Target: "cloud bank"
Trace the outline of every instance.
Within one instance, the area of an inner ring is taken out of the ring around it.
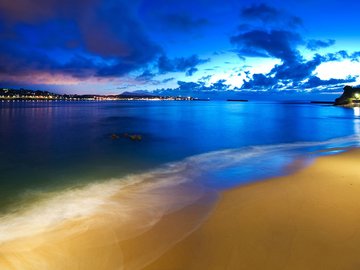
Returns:
[[[306,41],[299,33],[297,29],[302,26],[302,20],[283,11],[264,4],[260,4],[245,8],[241,11],[242,19],[246,19],[250,23],[255,21],[255,24],[247,24],[247,28],[239,27],[239,32],[231,37],[230,41],[236,48],[236,52],[241,58],[246,57],[256,57],[275,58],[281,60],[281,63],[276,65],[266,74],[255,73],[243,83],[242,89],[253,90],[274,90],[301,89],[356,82],[356,77],[349,77],[341,80],[337,79],[321,80],[314,73],[317,67],[324,62],[335,61],[342,59],[351,59],[357,62],[358,52],[348,56],[347,51],[340,51],[336,53],[323,55],[316,54],[309,60],[304,58],[299,49],[299,46],[304,46],[313,51],[329,47],[335,44],[335,40],[312,40]],[[257,24],[256,21],[262,22],[264,24]]]

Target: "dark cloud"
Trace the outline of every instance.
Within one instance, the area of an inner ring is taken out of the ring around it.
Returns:
[[[272,30],[268,31],[264,30],[254,30],[243,33],[240,33],[234,36],[232,36],[230,40],[232,44],[236,45],[238,49],[237,52],[240,56],[261,57],[271,57],[278,58],[284,61],[292,61],[300,57],[299,53],[296,49],[297,45],[303,43],[302,39],[299,34],[285,30]]]
[[[358,51],[351,54],[351,60],[354,61],[358,62],[360,57],[360,51]]]
[[[153,72],[148,69],[145,69],[142,73],[135,78],[137,81],[145,83],[149,85],[158,85],[172,81],[176,78],[173,77],[167,78],[162,80],[158,80],[154,79],[158,74]]]
[[[303,39],[294,26],[301,26],[301,20],[285,12],[263,4],[244,9],[241,12],[242,17],[252,20],[259,20],[268,24],[260,28],[257,26],[243,30],[245,28],[238,28],[239,33],[230,38],[231,43],[236,46],[236,52],[241,58],[248,57],[269,57],[278,59],[282,62],[274,66],[270,72],[266,74],[246,74],[246,78],[241,89],[258,90],[300,89],[311,85],[314,87],[341,83],[342,80],[332,79],[324,81],[317,78],[313,74],[316,69],[321,63],[331,61],[337,61],[340,59],[355,59],[357,55],[350,55],[345,51],[340,51],[336,53],[324,55],[315,54],[312,59],[308,60],[303,57],[298,49],[299,46],[305,44],[311,50],[316,50],[330,46],[334,44],[335,40],[320,41],[322,40],[311,40],[305,43]],[[291,20],[295,23],[292,28],[287,25],[279,28],[279,24],[276,24],[280,18],[287,18],[288,25]],[[343,82],[348,82],[348,80],[343,80]]]
[[[198,71],[198,68],[193,67],[189,68],[186,72],[186,76],[191,76]]]
[[[356,77],[351,77],[344,79],[338,79],[332,78],[328,80],[322,80],[313,74],[315,70],[320,64],[328,61],[327,58],[316,54],[313,59],[308,61],[295,62],[290,64],[283,63],[274,67],[268,74],[254,74],[250,77],[249,75],[243,84],[242,89],[255,90],[274,90],[295,89],[300,90],[306,88],[312,88],[330,86],[335,86],[346,83],[351,83],[356,81]]]
[[[174,79],[176,78],[173,77],[168,78],[164,79],[160,82],[165,83],[175,80]]]
[[[265,22],[271,22],[275,20],[278,20],[279,14],[278,10],[265,4],[261,4],[257,5],[254,5],[246,8],[241,11],[241,16],[247,19],[257,19],[261,20]]]
[[[74,55],[69,61],[64,64],[62,64],[56,63],[56,67],[54,71],[57,72],[60,70],[62,72],[70,75],[77,78],[84,78],[89,77],[94,75],[94,71],[96,70],[100,70],[102,68],[100,64],[95,64],[93,60],[89,58],[79,55]]]
[[[228,90],[229,87],[226,83],[225,85],[226,80],[225,79],[221,79],[211,85],[210,88],[213,90],[220,91],[224,91]]]
[[[186,32],[191,31],[194,29],[205,26],[209,23],[207,19],[202,18],[198,19],[194,18],[188,14],[182,13],[175,13],[173,14],[168,14],[161,16],[161,21],[162,25],[172,30],[173,31],[182,31]]]
[[[316,55],[312,60],[307,61],[300,58],[293,59],[293,61],[285,61],[281,64],[277,65],[270,71],[269,75],[280,81],[291,81],[295,84],[309,77],[322,62],[322,58],[320,55]]]
[[[344,59],[348,59],[349,57],[348,53],[346,52],[348,51],[343,50],[333,53],[329,53],[324,56],[326,61],[339,61]]]
[[[36,24],[40,22],[46,21],[52,18],[57,17],[67,17],[69,18],[75,15],[78,15],[80,10],[87,4],[91,6],[96,5],[100,2],[96,0],[80,0],[76,1],[68,0],[59,1],[55,0],[37,0],[36,3],[31,0],[2,0],[0,3],[0,11],[5,19],[9,24],[18,23],[27,23]]]
[[[201,84],[194,82],[189,82],[179,81],[177,82],[178,86],[177,90],[184,91],[182,92],[193,91],[201,91]]]
[[[193,55],[189,57],[182,57],[171,59],[170,60],[167,56],[163,55],[158,60],[157,67],[158,65],[159,72],[160,74],[164,74],[170,72],[186,72],[187,77],[188,76],[192,76],[198,69],[196,67],[197,65],[205,63],[209,61],[209,59],[200,59],[197,55]]]
[[[200,79],[199,81],[195,82],[190,82],[178,81],[178,88],[174,89],[175,90],[185,92],[187,93],[192,92],[206,92],[217,91],[215,92],[228,91],[229,89],[229,85],[225,84],[226,80],[222,79],[219,80],[212,84],[208,86],[205,85],[207,81]]]
[[[143,71],[143,73],[136,77],[137,80],[146,81],[150,80],[156,76],[156,74],[151,72],[151,71],[147,69]]]
[[[253,90],[266,89],[270,90],[275,86],[277,85],[277,81],[275,78],[262,74],[253,74],[252,78],[247,81],[244,81],[242,88],[245,89]]]
[[[16,0],[12,1],[4,0],[0,2],[0,24],[2,29],[0,36],[0,71],[15,75],[29,75],[44,72],[48,72],[68,74],[75,77],[98,76],[120,76],[141,67],[155,59],[161,50],[146,34],[136,16],[134,11],[136,4],[124,0],[114,1],[86,0],[72,1],[39,0],[35,2],[28,0]]]
[[[198,80],[204,82],[208,82],[212,77],[212,75],[207,75],[202,77]]]
[[[245,70],[244,73],[245,77],[248,79],[250,79],[251,72],[249,70]],[[239,73],[238,76],[241,76],[243,74]]]
[[[132,11],[132,6],[129,6],[129,1],[103,1],[101,6],[94,12],[85,13],[79,23],[86,50],[94,54],[99,55],[105,58],[110,58],[115,59],[117,68],[125,67],[125,70],[130,69],[134,69],[154,59],[156,55],[159,51],[159,47],[154,44],[146,35]],[[116,75],[116,70],[113,71]],[[120,74],[123,74],[120,69]]]
[[[241,10],[241,17],[247,20],[258,21],[262,22],[264,25],[275,24],[285,25],[290,28],[302,26],[302,21],[299,17],[288,14],[286,11],[275,8],[266,4],[262,3],[263,4],[258,4],[245,8]],[[242,24],[243,27],[247,24]],[[244,30],[243,28],[239,30]]]
[[[350,54],[346,51],[344,50],[340,50],[340,51],[333,53],[329,53],[325,55],[324,56],[324,61],[330,62],[331,61],[336,61],[349,60],[358,62],[360,58],[360,51],[357,51]]]
[[[307,88],[315,88],[321,86],[327,86],[331,85],[332,86],[337,85],[341,85],[349,83],[353,83],[356,82],[357,77],[349,77],[345,79],[336,79],[332,78],[328,80],[322,80],[316,76],[313,76],[309,78],[307,82],[302,85],[302,87]]]
[[[335,44],[335,40],[331,39],[325,40],[327,41],[319,40],[315,40],[313,39],[308,41],[306,46],[309,50],[314,51],[316,51],[320,49],[329,47]]]

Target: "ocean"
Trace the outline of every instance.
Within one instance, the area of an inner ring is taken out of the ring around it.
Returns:
[[[121,259],[109,260],[108,255],[99,258],[100,269],[116,269],[120,265],[126,265],[125,269],[140,269],[199,226],[216,203],[219,192],[226,189],[276,176],[288,174],[309,164],[318,156],[337,153],[344,147],[358,146],[360,141],[360,110],[301,102],[278,102],[274,101],[242,102],[210,101],[172,101],[48,102],[2,101],[0,107],[0,265],[6,269],[62,269],[56,256],[61,252],[61,266],[65,261],[68,268],[72,261],[78,267],[66,269],[88,269],[84,260],[80,263],[64,250],[49,252],[45,255],[39,251],[44,242],[33,244],[25,251],[13,242],[48,233],[70,221],[80,222],[82,226],[74,226],[61,235],[62,239],[77,236],[87,239],[88,228],[96,225],[99,215],[112,233],[102,238],[101,246],[94,238],[86,244],[104,247],[124,253]],[[135,261],[127,258],[121,243],[137,237],[154,228],[161,218],[190,207],[197,206],[200,210],[191,214],[191,221],[181,225],[179,231],[158,242],[158,247],[145,256],[139,255]],[[141,140],[131,140],[130,135],[141,135]],[[86,249],[84,245],[77,250]]]

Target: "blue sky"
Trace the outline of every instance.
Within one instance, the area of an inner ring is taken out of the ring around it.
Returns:
[[[144,90],[162,94],[210,95],[216,93],[230,93],[234,95],[249,94],[268,95],[272,93],[310,95],[338,93],[345,84],[358,85],[360,81],[360,38],[357,19],[360,6],[358,1],[311,0],[265,1],[200,0],[143,0],[128,1],[124,0],[38,0],[36,4],[30,0],[1,0],[0,5],[0,78],[2,87],[45,89],[57,92],[115,94],[127,91]]]

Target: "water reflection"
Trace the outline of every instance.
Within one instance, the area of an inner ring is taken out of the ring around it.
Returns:
[[[360,107],[355,107],[353,108],[354,114],[355,117],[360,117]]]
[[[186,157],[223,149],[236,149],[247,146],[319,141],[356,134],[360,134],[360,108],[352,110],[339,107],[304,104],[287,104],[263,102],[236,103],[224,102],[150,102],[22,102],[0,102],[0,169],[1,173],[0,184],[0,209],[5,204],[4,199],[13,200],[14,195],[46,186],[50,188],[76,185],[91,181],[99,181],[118,177],[151,169],[171,161],[182,160]],[[144,135],[142,142],[133,142],[126,139],[112,140],[110,134],[122,134],[126,132]],[[267,164],[267,160],[261,163]]]
[[[360,107],[355,107],[353,108],[354,116],[354,133],[359,136],[359,141],[360,139]]]

